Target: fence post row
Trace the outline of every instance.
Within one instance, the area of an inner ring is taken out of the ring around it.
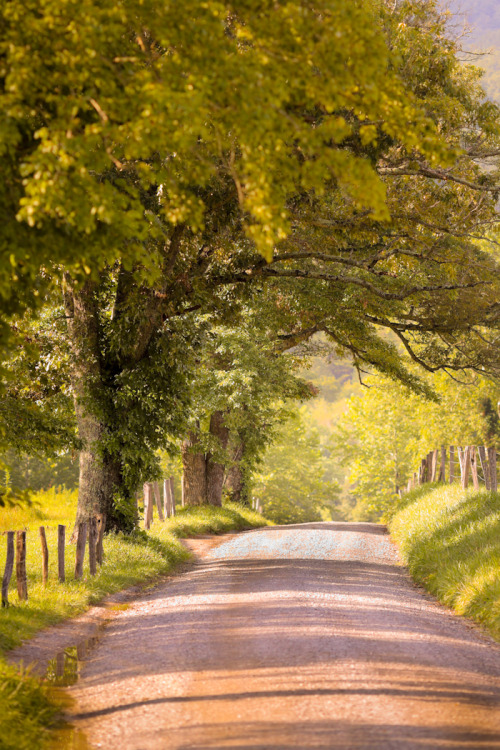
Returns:
[[[7,539],[7,550],[5,567],[2,582],[2,607],[9,606],[8,591],[15,563],[17,588],[19,600],[24,601],[28,600],[26,562],[26,530],[22,531],[9,531],[5,532]],[[105,514],[98,514],[87,521],[78,524],[75,564],[75,579],[80,579],[83,574],[83,568],[87,535],[88,529],[89,551],[89,567],[91,576],[97,573],[97,564],[101,565],[103,561],[103,538],[105,527]],[[57,534],[58,581],[65,583],[65,546],[66,526],[58,524]],[[44,526],[39,526],[39,532],[42,556],[42,578],[43,586],[47,587],[49,568],[49,552],[46,535],[46,530]]]
[[[498,487],[497,470],[497,455],[495,447],[475,446],[462,447],[449,445],[449,484],[453,483],[455,479],[455,467],[457,455],[460,468],[460,479],[463,489],[467,488],[471,477],[474,489],[479,490],[481,479],[479,473],[480,467],[484,478],[486,490],[496,492]],[[428,482],[446,482],[447,449],[445,445],[440,448],[429,452],[421,461],[418,471],[409,478],[405,489],[400,490],[399,494],[409,491]]]

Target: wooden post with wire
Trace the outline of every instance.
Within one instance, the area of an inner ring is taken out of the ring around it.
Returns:
[[[2,583],[2,607],[6,607],[9,606],[8,597],[8,591],[14,564],[14,540],[15,532],[13,531],[6,532],[7,540],[7,551],[5,567]]]
[[[451,485],[454,481],[455,475],[455,446],[450,445],[449,450],[449,482]]]
[[[151,523],[153,519],[153,506],[152,487],[151,483],[146,482],[144,485],[144,519],[145,529],[149,530]]]
[[[447,455],[446,446],[441,446],[441,463],[439,477],[439,482],[446,483],[446,463]]]
[[[76,580],[81,579],[83,574],[83,568],[87,534],[87,522],[80,522],[78,525],[78,530],[76,548],[75,569],[74,576]]]
[[[39,529],[40,539],[42,551],[42,578],[43,586],[46,587],[48,579],[49,559],[49,553],[46,538],[45,527],[40,525]]]
[[[106,521],[106,515],[101,513],[96,515],[97,531],[96,556],[96,560],[98,565],[102,565],[104,560],[103,541],[105,529]]]
[[[486,491],[487,490],[488,492],[491,488],[490,476],[489,463],[487,455],[487,449],[483,446],[478,446],[477,450],[484,478]]]
[[[26,531],[16,531],[16,575],[18,596],[21,601],[25,601],[28,599],[26,567]]]
[[[66,525],[58,525],[58,579],[62,584],[65,580],[65,541]]]
[[[492,447],[488,449],[488,456],[489,470],[490,482],[491,492],[497,492],[497,459],[496,448]]]
[[[471,466],[471,473],[473,482],[473,486],[475,490],[479,490],[478,460],[475,446],[469,446]]]
[[[171,476],[169,481],[170,483],[170,487],[171,509],[171,515],[175,517],[176,511],[175,495],[174,476]]]
[[[466,446],[463,452],[462,469],[462,486],[465,490],[468,485],[471,467],[471,453],[470,446]]]

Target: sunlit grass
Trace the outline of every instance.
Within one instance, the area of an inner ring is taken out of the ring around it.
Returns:
[[[261,515],[247,508],[233,504],[218,508],[205,506],[180,509],[176,517],[163,522],[155,521],[148,533],[141,530],[132,535],[110,534],[104,537],[105,562],[94,577],[89,575],[87,555],[82,580],[74,581],[75,545],[69,542],[76,514],[77,492],[50,490],[33,495],[33,504],[29,507],[2,509],[0,520],[0,531],[27,529],[27,560],[28,602],[19,602],[17,595],[14,572],[9,591],[11,606],[0,610],[0,653],[14,647],[43,628],[79,613],[108,594],[171,572],[177,565],[191,557],[179,538],[262,526],[268,523]],[[48,734],[45,727],[49,725],[55,710],[39,681],[7,665],[0,658],[0,749],[36,750],[44,747]],[[57,577],[57,524],[66,524],[65,584],[59,583]],[[49,578],[47,587],[43,588],[39,531],[41,525],[45,526],[49,555]],[[4,574],[6,552],[6,536],[0,536],[0,576]]]
[[[406,496],[403,507],[395,515],[389,524],[391,532],[413,577],[422,584],[443,603],[451,607],[458,613],[469,617],[484,625],[496,639],[500,640],[500,494],[485,491],[464,490],[458,485],[436,485],[432,488],[421,488]]]

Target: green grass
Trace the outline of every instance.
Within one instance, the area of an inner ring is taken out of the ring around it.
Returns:
[[[406,496],[389,524],[391,534],[401,550],[402,556],[415,580],[422,584],[438,599],[461,615],[469,617],[486,627],[495,639],[500,640],[500,494],[484,491],[464,490],[457,484],[451,486],[435,485],[420,488]]]
[[[95,577],[90,576],[86,559],[83,577],[79,582],[74,580],[75,545],[66,543],[66,582],[62,584],[57,581],[57,524],[67,525],[67,543],[72,530],[76,512],[77,492],[52,490],[33,495],[33,503],[30,507],[2,509],[0,520],[0,531],[27,529],[27,560],[28,602],[18,601],[15,581],[11,581],[9,596],[11,606],[0,610],[0,654],[18,645],[41,629],[81,612],[107,595],[132,585],[149,581],[158,576],[169,573],[179,564],[191,557],[178,539],[203,534],[215,534],[267,525],[268,521],[259,514],[241,506],[229,504],[221,508],[205,507],[180,509],[176,517],[163,522],[155,521],[148,533],[141,530],[130,536],[111,534],[106,536],[104,542],[105,563]],[[43,685],[28,674],[10,667],[0,659],[0,748],[36,749],[44,747],[48,732],[43,729],[51,723],[55,710]],[[47,587],[43,588],[41,576],[41,551],[38,528],[45,525],[49,554],[49,579]],[[0,570],[3,575],[6,551],[5,537],[0,536]]]

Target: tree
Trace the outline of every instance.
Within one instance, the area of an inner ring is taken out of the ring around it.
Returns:
[[[387,379],[376,377],[369,378],[370,389],[362,395],[352,398],[332,437],[332,448],[345,462],[353,496],[356,500],[352,515],[353,520],[378,520],[390,511],[396,500],[398,488],[405,485],[427,453],[444,445],[497,445],[500,439],[497,422],[492,415],[492,402],[496,404],[500,395],[499,383],[477,377],[474,382],[457,383],[445,374],[429,376],[429,383],[438,395],[438,400],[430,401]]]
[[[13,71],[6,87],[7,227],[24,221],[23,230],[45,245],[54,234],[54,252],[39,255],[40,261],[66,264],[65,299],[77,420],[82,443],[79,517],[100,509],[121,525],[137,481],[155,471],[154,453],[165,430],[181,430],[186,382],[203,330],[203,314],[214,314],[227,325],[253,286],[273,295],[284,347],[323,331],[361,368],[365,362],[416,386],[419,380],[403,366],[398,349],[379,333],[388,327],[427,369],[499,366],[487,329],[498,326],[496,263],[469,242],[495,217],[496,174],[482,172],[478,165],[497,151],[498,111],[484,102],[473,74],[460,66],[432,3],[370,4],[364,2],[263,4],[207,2],[204,7],[110,3],[75,7],[47,2],[42,8],[31,6],[25,23],[17,24],[13,7],[6,8],[7,55]],[[56,28],[61,31],[52,57],[44,52]],[[40,54],[17,59],[28,44]],[[34,269],[16,262],[22,280]],[[89,277],[78,258],[84,244]],[[26,149],[16,149],[22,133]]]
[[[206,222],[205,214],[213,196],[213,181],[217,176],[227,182],[241,207],[246,233],[266,255],[289,228],[286,196],[301,184],[307,189],[321,188],[331,176],[348,186],[350,194],[379,215],[385,214],[381,183],[365,161],[339,147],[349,128],[338,111],[354,108],[369,121],[386,120],[391,130],[411,145],[426,128],[425,118],[415,109],[389,66],[389,55],[375,15],[366,0],[306,3],[295,0],[284,5],[238,0],[224,4],[217,0],[155,3],[86,0],[76,5],[69,0],[29,0],[22,7],[5,1],[0,8],[0,92],[1,226],[0,299],[2,314],[7,317],[39,304],[47,285],[46,268],[60,263],[77,279],[96,273],[102,266],[119,260],[129,269],[138,261],[147,277],[159,277],[165,239],[177,225],[196,233]],[[309,114],[319,108],[325,113],[321,127],[312,128]],[[11,332],[4,320],[1,333],[4,343]]]
[[[312,386],[294,374],[297,364],[296,358],[284,354],[276,350],[276,335],[271,321],[261,314],[261,309],[254,310],[250,308],[240,315],[238,328],[215,327],[211,329],[198,365],[197,376],[192,385],[192,416],[189,433],[182,446],[183,468],[183,494],[186,505],[212,504],[221,505],[224,485],[230,498],[240,502],[246,499],[246,478],[270,440],[276,427],[285,417],[287,410],[284,400],[294,398],[310,398],[313,393]]]

